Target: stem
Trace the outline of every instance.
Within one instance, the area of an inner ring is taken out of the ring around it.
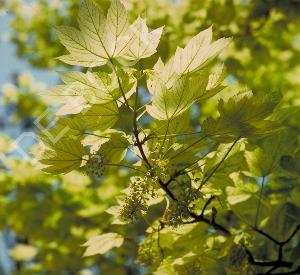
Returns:
[[[168,132],[169,130],[170,122],[172,122],[168,120],[167,125],[166,131],[163,137],[163,140],[161,146],[160,145],[159,155],[161,155],[161,153],[163,150],[164,145],[166,141]],[[165,156],[165,152],[164,154],[163,158]]]
[[[202,137],[188,146],[188,147],[185,148],[181,151],[174,155],[170,158],[171,160],[175,158],[179,155],[180,155],[185,152],[192,147],[200,142],[207,137],[206,135]]]
[[[110,59],[110,62],[112,66],[114,72],[117,78],[118,84],[125,104],[129,110],[129,111],[133,111],[132,110],[129,104],[122,86],[119,75],[117,70],[115,64],[114,64],[112,59]]]
[[[157,138],[172,137],[187,136],[199,134],[203,133],[199,131],[199,132],[184,133],[176,134],[160,135],[156,135],[150,134],[147,138],[148,140],[153,138]]]
[[[152,167],[150,163],[147,158],[142,145],[141,141],[139,137],[139,132],[137,124],[137,109],[138,91],[138,86],[137,84],[135,99],[135,103],[133,115],[133,133],[136,140],[136,143],[135,143],[138,148],[143,159],[148,169],[152,169]]]
[[[232,144],[221,160],[215,167],[212,171],[207,177],[203,179],[200,185],[197,190],[198,191],[205,185],[214,174],[219,168],[225,160],[236,144],[240,138],[239,136]]]
[[[110,137],[109,136],[105,136],[99,135],[93,133],[83,132],[84,135],[88,135],[97,137],[101,138],[105,138],[109,139]]]
[[[104,163],[104,166],[108,166],[121,167],[128,168],[139,172],[145,174],[145,172],[137,168],[130,166],[122,164],[105,163]]]
[[[257,227],[257,223],[258,221],[259,215],[261,204],[261,200],[263,193],[264,186],[265,180],[265,176],[262,177],[262,182],[260,191],[258,203],[257,208],[255,219],[255,223],[254,224],[255,228]]]
[[[164,252],[164,251],[160,244],[160,232],[164,227],[164,226],[161,222],[158,226],[157,231],[157,246],[159,247],[162,258],[164,260],[165,257]]]

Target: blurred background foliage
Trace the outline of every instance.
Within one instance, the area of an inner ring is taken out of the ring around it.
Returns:
[[[218,96],[227,98],[235,91],[249,88],[255,92],[265,92],[280,91],[283,97],[282,105],[288,107],[286,114],[279,114],[292,135],[284,139],[274,139],[273,145],[281,148],[274,157],[274,168],[268,176],[268,185],[262,209],[263,224],[270,231],[280,229],[275,232],[280,239],[288,235],[286,230],[299,221],[300,211],[300,189],[299,185],[300,163],[299,147],[300,93],[300,2],[296,0],[277,1],[273,0],[180,0],[176,1],[160,0],[123,0],[133,19],[140,15],[147,19],[147,24],[154,29],[165,24],[165,31],[158,49],[160,55],[166,60],[175,50],[178,45],[182,45],[199,31],[213,25],[215,38],[233,36],[233,41],[228,49],[221,57],[225,64],[229,75],[225,81],[231,85]],[[116,203],[116,197],[125,186],[129,176],[126,171],[110,168],[112,172],[103,180],[91,179],[80,172],[73,172],[64,176],[55,177],[46,175],[33,163],[9,153],[15,144],[4,136],[0,140],[1,159],[0,188],[0,228],[6,249],[0,258],[10,260],[9,268],[0,263],[0,273],[15,274],[97,274],[101,265],[101,274],[134,274],[145,273],[144,269],[135,261],[139,243],[144,237],[146,225],[142,223],[122,230],[128,230],[127,235],[134,236],[134,241],[127,241],[124,247],[104,257],[82,258],[84,249],[79,246],[91,235],[107,231],[112,217],[104,211]],[[9,0],[0,2],[0,7],[11,16],[9,39],[16,45],[18,56],[40,70],[64,70],[64,65],[54,58],[63,54],[64,50],[55,33],[54,25],[73,25],[80,1],[74,0],[58,1],[37,0],[33,1]],[[12,75],[12,83],[3,85],[1,101],[6,111],[2,124],[8,123],[18,127],[20,133],[29,130],[36,131],[34,120],[47,109],[47,114],[42,117],[42,125],[47,125],[51,120],[52,111],[37,94],[48,86],[36,81],[28,74]],[[232,197],[232,207],[237,213],[241,212],[246,213],[250,203],[256,203],[256,197],[255,190],[230,190]],[[265,154],[272,155],[274,148],[268,148],[262,143],[263,154],[257,149],[248,156],[252,175],[261,176],[260,163],[251,163],[251,154],[255,154],[262,163],[269,160],[264,159]],[[214,98],[195,108],[196,120],[202,120],[205,116],[215,114],[218,100]],[[272,244],[266,243],[257,236],[258,253],[263,258],[272,254]],[[300,253],[300,244],[299,239],[294,242],[290,257],[296,261]],[[155,58],[150,58],[142,64],[148,68],[155,62]],[[109,1],[96,0],[104,8],[109,6]],[[290,146],[280,147],[280,141]],[[238,201],[243,195],[245,200]],[[278,219],[283,226],[279,226]]]

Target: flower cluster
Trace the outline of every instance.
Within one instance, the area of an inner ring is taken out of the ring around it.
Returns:
[[[162,253],[158,245],[157,238],[157,234],[153,233],[139,245],[138,254],[138,260],[142,265],[154,268],[159,265],[162,259]]]
[[[141,216],[146,214],[148,207],[147,203],[149,199],[155,197],[155,191],[153,187],[149,182],[149,178],[147,176],[141,177],[142,176],[137,176],[131,178],[130,184],[128,190],[129,191],[123,202],[120,212],[120,215],[124,221],[129,222],[134,222],[138,220]]]
[[[176,185],[171,189],[178,199],[179,200],[175,202],[171,202],[169,208],[165,212],[164,219],[166,224],[171,226],[176,227],[183,223],[190,216],[189,211],[195,206],[194,204],[201,195],[201,193],[191,186],[191,181],[183,176],[179,181],[176,181]]]
[[[201,269],[201,262],[199,258],[197,256],[196,258],[192,260],[193,261],[187,263],[181,266],[179,264],[177,268],[179,273],[183,275],[195,275],[202,274]]]
[[[243,246],[239,244],[233,244],[230,249],[227,257],[229,264],[232,268],[239,270],[243,266],[244,266],[247,261],[247,255],[244,246]]]
[[[91,157],[90,157],[88,161],[86,163],[84,167],[86,174],[92,177],[99,178],[103,175],[105,169],[104,164],[104,159],[102,155],[95,155]]]

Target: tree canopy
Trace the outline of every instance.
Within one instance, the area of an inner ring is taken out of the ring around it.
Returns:
[[[19,76],[16,82],[3,87],[3,104],[11,110],[11,123],[20,125],[22,133],[30,129],[38,135],[39,143],[31,148],[30,158],[16,158],[12,153],[15,142],[3,136],[0,141],[2,167],[0,182],[0,229],[13,235],[14,241],[10,248],[10,257],[14,260],[16,274],[199,274],[300,274],[300,187],[299,183],[300,165],[299,136],[300,103],[299,70],[299,1],[293,1],[157,1],[70,1],[36,1],[29,7],[18,1],[6,1],[5,6],[12,13],[11,38],[17,47],[19,56],[38,68],[57,70],[60,80],[56,86],[47,89],[26,75]]]

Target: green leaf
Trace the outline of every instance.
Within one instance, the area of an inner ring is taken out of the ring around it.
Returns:
[[[205,91],[201,94],[197,96],[196,100],[198,101],[207,99],[215,95],[221,91],[227,86],[223,85],[223,80],[225,79],[226,75],[226,70],[224,65],[222,64],[218,64],[211,74],[209,74],[207,81],[207,85]]]
[[[177,274],[174,272],[176,272],[173,265],[173,259],[171,258],[166,258],[168,259],[164,259],[159,267],[153,274],[156,275],[168,275]]]
[[[123,160],[126,154],[128,146],[129,146],[129,142],[126,136],[123,132],[114,132],[110,134],[110,139],[100,147],[98,153],[104,156],[105,160],[105,162],[110,163],[118,163]]]
[[[163,27],[153,30],[150,33],[145,20],[139,17],[130,27],[131,32],[130,37],[130,45],[127,51],[123,57],[128,60],[136,60],[148,57],[154,54],[158,45],[163,29]]]
[[[33,259],[37,254],[38,253],[38,249],[36,247],[29,245],[21,244],[17,244],[11,251],[10,249],[10,254],[13,258],[14,260],[19,261],[29,261]]]
[[[78,20],[80,31],[74,28],[68,27],[59,27],[57,32],[62,43],[70,53],[70,56],[59,58],[63,61],[71,65],[76,65],[88,67],[94,67],[106,64],[110,58],[119,56],[128,42],[128,37],[124,36],[128,28],[128,18],[127,13],[123,5],[118,0],[112,1],[111,7],[109,8],[106,20],[103,14],[102,10],[97,7],[91,0],[85,0],[79,12]]]
[[[85,257],[92,256],[98,254],[105,254],[113,248],[115,247],[119,247],[123,244],[124,240],[124,238],[120,235],[116,233],[106,233],[104,234],[95,236],[90,239],[85,243],[82,245],[87,247],[85,252],[83,256]]]
[[[260,136],[265,135],[279,128],[277,123],[266,119],[272,112],[278,103],[280,98],[277,93],[271,93],[264,95],[254,95],[250,92],[247,93],[241,93],[231,97],[226,103],[221,99],[218,105],[219,117],[215,119],[210,117],[203,122],[203,130],[206,134],[215,138],[216,139],[229,142],[239,137],[243,137]]]
[[[7,137],[3,135],[0,135],[0,153],[5,153],[11,150],[12,148],[13,150],[13,142]]]
[[[82,90],[80,90],[81,85],[76,84],[72,83],[69,85],[57,85],[47,91],[41,93],[41,95],[44,99],[46,101],[50,104],[58,104],[65,103],[74,99],[75,98],[82,98],[83,96]]]
[[[146,108],[147,112],[153,117],[159,120],[170,120],[175,117],[183,113],[190,108],[195,101],[198,93],[205,89],[206,85],[207,84],[203,85],[203,77],[193,76],[183,76],[176,81],[169,90],[158,78],[155,87],[151,87],[148,89],[152,90],[153,97],[151,105],[147,105]]]
[[[65,84],[66,85],[58,85],[48,91],[41,93],[45,100],[54,104],[63,104],[57,115],[75,114],[81,112],[84,107],[88,104],[104,104],[116,101],[120,106],[123,102],[123,98],[119,86],[117,78],[114,73],[98,72],[89,72],[85,73],[73,71],[61,72],[60,75]],[[127,98],[129,98],[135,90],[136,86],[136,80],[130,70],[125,71],[119,70],[122,86]]]
[[[130,26],[127,12],[123,4],[118,0],[113,0],[105,18],[103,11],[90,0],[86,0],[81,7],[78,18],[78,21],[80,30],[70,27],[61,27],[57,28],[60,41],[71,54],[60,57],[59,59],[67,64],[88,67],[96,67],[104,65],[113,58],[121,57],[130,60],[134,60],[147,57],[155,53],[162,32],[162,28],[149,32],[144,20],[139,18]]]
[[[87,74],[90,72],[85,73],[77,71],[62,71],[64,72],[59,72],[59,75],[61,79],[65,84],[78,83],[84,84],[89,86],[90,82]]]
[[[287,155],[283,156],[280,160],[280,163],[281,167],[288,171],[292,173],[299,174],[300,174],[300,150],[298,149],[294,155],[295,156]]]
[[[70,55],[65,55],[57,58],[67,64],[72,65],[88,67],[96,67],[104,65],[107,63],[107,56],[104,52],[103,48],[99,47],[99,45],[94,44],[92,40],[81,32],[75,28],[71,27],[62,26],[57,28],[57,33],[59,38],[61,42],[66,48],[70,53]]]
[[[225,177],[236,171],[240,171],[247,170],[247,165],[243,150],[242,149],[242,145],[238,143],[233,148],[226,158],[219,167],[216,173],[214,173],[214,177],[219,177],[220,180]],[[203,171],[206,176],[210,174],[212,170],[214,170],[217,165],[223,160],[232,146],[232,144],[221,144],[216,151],[209,154],[205,160],[205,165]]]
[[[241,192],[235,188],[229,186],[228,188],[227,186],[227,192],[231,194],[227,196],[227,199],[230,204],[233,205],[246,201],[250,198],[251,198],[252,194],[246,194],[241,191]]]
[[[212,43],[211,44],[212,36],[212,29],[211,27],[201,32],[192,38],[183,49],[178,47],[174,58],[174,62],[175,72],[180,75],[197,71],[201,69],[205,66],[217,56],[229,43],[230,39],[226,38],[222,38]]]
[[[174,57],[171,57],[168,62],[165,65],[160,58],[159,58],[157,62],[154,66],[153,68],[155,77],[151,77],[151,73],[150,72],[150,76],[147,81],[147,85],[150,93],[153,95],[155,94],[156,90],[160,90],[156,88],[156,85],[160,86],[160,82],[157,82],[157,76],[160,80],[168,89],[172,87],[175,81],[180,77],[174,70]]]
[[[128,36],[128,32],[129,25],[127,12],[123,4],[118,0],[113,0],[107,14],[106,28],[105,39],[108,54],[112,57],[121,56],[123,52],[127,50],[127,47],[130,40]]]
[[[84,121],[85,122],[86,130],[92,131],[97,130],[103,131],[111,127],[117,122],[118,118],[119,110],[117,105],[116,102],[110,102],[112,103],[102,104],[103,105],[97,104],[93,105],[84,109],[82,113],[76,116],[78,118]]]
[[[256,140],[257,147],[252,152],[250,151],[247,152],[246,156],[252,172],[257,176],[266,176],[273,172],[280,165],[280,161],[281,157],[287,153],[292,146],[295,141],[296,143],[297,134],[285,129],[279,132],[274,135],[268,136],[257,141]]]
[[[221,84],[225,76],[224,66],[218,66],[214,72],[210,74],[205,70],[199,71],[210,62],[228,43],[221,39],[210,45],[212,30],[209,28],[190,40],[184,49],[178,48],[174,56],[164,65],[160,58],[154,66],[154,71],[149,73],[147,84],[150,93],[153,95],[152,104],[146,106],[147,112],[153,117],[159,120],[169,120],[181,114],[191,107],[195,101],[203,100],[213,96],[222,90],[225,87]]]
[[[46,143],[45,145],[47,146],[44,151],[39,162],[47,166],[41,170],[49,173],[56,174],[67,173],[73,170],[78,169],[81,165],[82,160],[82,156],[85,154],[83,146],[79,140],[70,139],[66,138],[62,138],[54,143],[53,143],[45,138],[42,140]]]
[[[53,137],[54,136],[56,136],[60,133],[58,132],[64,131],[66,132],[64,136],[66,136],[70,138],[74,138],[75,139],[82,136],[84,131],[86,130],[86,126],[84,121],[76,117],[74,118],[61,118],[57,121],[56,126],[54,129]],[[50,130],[46,130],[51,132],[51,128]]]
[[[230,205],[237,207],[246,207],[252,205],[253,202],[256,203],[256,199],[254,199],[259,189],[259,186],[254,178],[252,178],[248,177],[241,173],[240,174],[236,173],[232,178],[234,179],[234,185],[226,187],[226,191],[222,191],[227,194],[226,200],[228,201]],[[248,209],[250,212],[254,209]],[[248,201],[251,199],[253,201]]]
[[[79,113],[84,109],[85,105],[85,99],[81,96],[77,97],[74,97],[68,100],[64,105],[59,108],[56,113],[57,116],[62,116],[74,114],[78,114]]]

